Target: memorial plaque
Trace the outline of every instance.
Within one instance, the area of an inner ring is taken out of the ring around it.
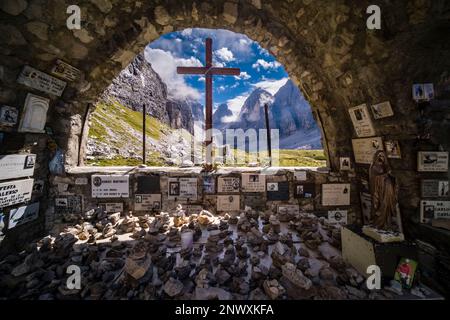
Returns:
[[[18,180],[0,183],[0,208],[2,208],[21,203],[29,201],[31,198],[33,186],[33,179],[26,179],[22,180]]]
[[[185,212],[190,215],[193,214],[199,214],[203,209],[204,208],[200,205],[187,204],[182,207],[185,208]]]
[[[428,101],[434,99],[434,87],[433,83],[428,83],[424,84],[414,84],[412,90],[413,99],[418,102],[423,101]]]
[[[351,161],[350,157],[340,157],[340,171],[350,171],[351,169]]]
[[[88,183],[88,178],[84,177],[78,177],[80,178],[76,178],[75,181],[75,185],[87,185]]]
[[[0,155],[0,180],[3,180],[17,178],[33,176],[34,172],[35,165],[36,159],[36,155],[32,154],[25,154],[23,155]]]
[[[378,150],[383,150],[383,142],[381,137],[374,137],[372,138],[356,139],[352,139],[353,150],[354,152],[355,162],[361,164],[370,164],[373,162],[373,158],[375,154]]]
[[[307,179],[307,172],[303,170],[298,170],[300,171],[295,170],[297,171],[294,171],[294,180],[299,181],[306,181]]]
[[[352,121],[357,137],[370,137],[375,135],[375,131],[372,123],[368,109],[366,104],[362,104],[362,105],[354,107],[349,109],[350,117]]]
[[[266,202],[262,193],[259,193],[255,194],[244,194],[244,206],[246,206],[250,207],[255,210],[265,210],[266,206]]]
[[[101,202],[100,207],[104,212],[111,213],[123,212],[124,210],[123,203],[121,202],[114,203],[110,202],[112,203],[102,203]]]
[[[334,224],[340,223],[343,224],[347,224],[348,217],[348,213],[347,210],[331,210],[333,211],[328,211],[328,222]]]
[[[80,214],[82,213],[83,205],[83,199],[81,195],[66,195],[64,196],[60,196],[56,198],[55,199],[55,210],[57,214]]]
[[[34,220],[38,218],[39,214],[39,202],[37,202],[26,206],[22,206],[18,208],[12,209],[9,214],[10,218],[9,219],[8,229],[11,229],[17,226],[19,226],[25,224]]]
[[[217,211],[239,211],[240,209],[240,196],[238,195],[218,195],[217,198]]]
[[[393,116],[394,114],[391,105],[389,101],[385,101],[387,102],[384,102],[377,104],[371,106],[372,112],[375,119],[380,119]]]
[[[361,207],[363,218],[363,224],[368,225],[366,224],[370,224],[371,220],[371,216],[372,200],[371,196],[369,193],[361,192],[360,195]]]
[[[242,173],[242,191],[245,192],[265,192],[266,189],[266,185],[265,180],[266,176],[261,174],[246,173]]]
[[[450,201],[423,200],[422,200],[420,204],[420,219],[421,223],[431,223],[431,220],[436,219],[450,219]]]
[[[0,106],[0,126],[9,127],[11,127],[17,124],[18,120],[18,109],[10,106],[2,105],[4,106]]]
[[[448,172],[449,153],[447,152],[440,152],[418,151],[418,172]]]
[[[449,197],[449,181],[441,180],[435,180],[427,179],[421,181],[421,194],[423,198],[430,198]]]
[[[289,200],[289,182],[285,181],[281,182],[271,182],[267,183],[267,200],[270,201],[285,201]]]
[[[316,190],[315,192],[316,187],[314,183],[306,183],[304,184],[296,184],[294,187],[294,197],[297,198],[304,198],[308,199],[313,198],[316,196]]]
[[[47,119],[47,113],[49,106],[50,100],[46,98],[42,97],[29,93],[26,98],[22,115],[18,130],[20,132],[45,133],[45,126]]]
[[[129,197],[129,175],[92,175],[91,181],[92,193],[92,198],[119,198],[123,197],[125,198]]]
[[[238,177],[218,177],[218,193],[236,193],[240,191],[240,178]]]
[[[182,199],[197,200],[198,196],[197,185],[197,178],[168,178],[168,199],[171,200]]]
[[[34,68],[29,66],[25,66],[22,71],[17,80],[18,83],[22,84],[37,90],[53,95],[60,97],[62,94],[66,86],[66,82],[38,70]]]
[[[386,155],[388,158],[397,159],[401,159],[401,154],[399,142],[396,140],[389,140],[385,141],[385,147]]]
[[[136,194],[135,196],[134,209],[137,211],[147,211],[160,210],[161,208],[161,194]]]
[[[322,206],[345,206],[350,205],[350,184],[322,184]]]
[[[56,60],[55,66],[52,68],[51,73],[52,74],[59,77],[69,81],[74,81],[78,79],[81,75],[81,71],[78,69],[63,61],[58,59],[59,60]]]
[[[137,176],[137,188],[136,193],[139,194],[157,194],[161,193],[160,184],[160,178],[159,176],[151,175],[140,175],[142,176]]]
[[[300,210],[299,205],[288,205],[282,204],[284,205],[279,205],[277,206],[277,210],[278,214],[282,213],[295,214],[295,215],[300,213]]]
[[[203,180],[203,193],[206,194],[215,194],[215,177],[211,175],[204,175],[202,176]]]

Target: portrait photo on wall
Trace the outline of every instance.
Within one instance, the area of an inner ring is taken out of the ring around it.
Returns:
[[[387,140],[384,142],[385,146],[385,147],[387,158],[397,159],[401,159],[401,154],[399,142],[396,140]]]
[[[178,182],[170,182],[169,185],[169,196],[179,196],[180,194],[180,183]]]

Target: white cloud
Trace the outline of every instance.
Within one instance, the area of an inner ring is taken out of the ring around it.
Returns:
[[[285,85],[289,78],[286,77],[278,80],[274,79],[260,81],[260,82],[252,84],[253,87],[263,89],[267,91],[271,94],[274,95],[278,92],[281,87]]]
[[[226,102],[230,110],[233,113],[232,120],[228,122],[233,121],[237,119],[242,107],[247,99],[251,92],[247,92],[243,94],[235,97],[231,99]]]
[[[188,29],[185,29],[181,32],[182,36],[187,37],[192,35],[192,31],[194,31],[190,28],[186,28]]]
[[[171,53],[160,49],[154,49],[147,47],[145,53],[146,60],[151,63],[152,67],[159,75],[168,88],[168,96],[175,99],[182,100],[188,99],[197,100],[201,98],[200,92],[194,88],[190,87],[185,81],[184,76],[176,73],[177,66],[202,66],[201,62],[196,57],[191,57],[187,59],[174,57]]]
[[[217,58],[225,62],[230,62],[235,60],[233,53],[227,48],[226,47],[222,47],[221,49],[215,51],[215,56],[216,54]]]
[[[252,67],[258,70],[262,67],[264,70],[273,69],[280,67],[282,65],[278,62],[277,61],[269,62],[265,61],[267,60],[262,59],[258,59],[257,62],[252,65]]]
[[[217,91],[220,92],[224,92],[226,89],[226,87],[222,85],[218,87],[217,86]]]
[[[233,77],[237,80],[247,80],[251,78],[251,76],[246,72],[241,72],[239,76],[235,76]]]
[[[205,77],[204,76],[200,76],[198,79],[199,82],[204,82],[205,81]]]

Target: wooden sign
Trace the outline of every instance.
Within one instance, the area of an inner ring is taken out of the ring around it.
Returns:
[[[265,186],[266,188],[265,180],[266,176],[261,174],[246,173],[242,173],[242,191],[245,192],[265,192]]]
[[[33,179],[26,179],[22,180],[18,180],[0,183],[0,208],[2,208],[21,203],[29,201],[31,198],[33,186]]]
[[[38,218],[39,214],[39,202],[37,202],[26,206],[22,206],[18,208],[14,209],[11,210],[9,214],[10,218],[9,219],[8,229],[11,229],[17,226],[19,226],[25,224],[34,220]]]
[[[81,75],[81,71],[78,69],[63,61],[58,59],[55,64],[51,71],[51,74],[69,81],[74,81],[78,79]]]
[[[0,107],[0,126],[9,127],[11,127],[17,124],[18,120],[18,110],[19,109],[4,105]]]
[[[357,137],[370,137],[375,135],[375,131],[372,123],[368,109],[366,104],[363,104],[349,109],[350,117],[352,121]]]
[[[432,219],[450,219],[450,201],[425,200],[422,200],[420,204],[420,219],[421,223],[430,223]]]
[[[197,200],[198,196],[197,185],[197,178],[168,178],[168,199],[171,200],[182,199]]]
[[[270,201],[285,201],[289,200],[289,182],[285,181],[281,182],[271,182],[267,183],[267,200]]]
[[[315,192],[316,187],[314,183],[305,183],[303,184],[296,184],[294,187],[294,197],[297,198],[303,198],[307,199],[314,198],[316,195],[316,190]]]
[[[300,212],[300,210],[299,205],[278,205],[277,210],[278,214],[282,213],[295,214],[299,214]]]
[[[434,99],[434,85],[431,83],[428,83],[424,84],[414,84],[412,90],[413,99],[418,102],[423,101],[428,101]]]
[[[244,198],[243,203],[244,201],[244,206],[246,206],[250,207],[255,210],[264,210],[266,206],[266,202],[262,193],[250,194],[248,193],[243,195]]]
[[[397,159],[401,159],[401,154],[399,142],[396,140],[388,140],[386,141],[385,142],[385,149],[387,158]]]
[[[350,184],[322,184],[322,206],[343,206],[350,205]]]
[[[109,213],[113,213],[122,212],[124,211],[123,203],[121,202],[114,203],[110,202],[112,203],[102,203],[99,205],[102,211]]]
[[[161,208],[161,194],[136,194],[135,197],[134,205],[134,209],[137,211],[147,211],[160,210]]]
[[[55,210],[57,214],[81,214],[83,209],[83,199],[81,195],[67,195],[63,196],[60,196],[56,198],[55,199]]]
[[[26,98],[23,111],[21,120],[18,129],[19,132],[45,133],[45,126],[47,118],[47,112],[49,105],[50,100],[46,98],[42,97],[29,93]]]
[[[351,161],[350,157],[340,157],[340,171],[350,171],[351,169]]]
[[[299,181],[306,181],[307,179],[307,172],[304,170],[298,170],[294,171],[294,180]]]
[[[447,152],[420,151],[418,154],[418,172],[448,172],[449,153]]]
[[[161,192],[160,185],[160,176],[148,175],[137,176],[137,188],[136,193],[139,194],[157,194]]]
[[[129,175],[92,175],[91,181],[92,195],[93,198],[114,198],[129,197]]]
[[[352,139],[353,150],[354,152],[355,162],[361,164],[370,164],[373,162],[373,158],[375,154],[378,150],[383,150],[383,142],[381,137],[374,137],[372,138],[356,139]]]
[[[394,114],[391,105],[389,101],[385,101],[387,102],[384,102],[377,104],[371,106],[372,112],[375,119],[380,119],[393,116]]]
[[[427,179],[421,181],[421,194],[423,198],[436,198],[449,197],[449,181],[441,180],[435,180]]]
[[[240,178],[238,177],[219,177],[218,180],[218,193],[236,193],[240,191]]]
[[[218,195],[217,198],[217,211],[239,211],[240,209],[240,196],[238,195]]]
[[[25,66],[22,71],[17,80],[18,83],[22,84],[37,90],[53,95],[60,97],[62,94],[66,86],[66,82],[38,70],[34,68],[29,66]]]
[[[34,172],[35,165],[36,159],[36,155],[32,154],[25,154],[23,155],[0,155],[0,180],[3,180],[17,178],[33,176]]]
[[[347,210],[331,210],[333,211],[328,211],[328,222],[334,224],[340,223],[343,224],[347,224],[348,217],[348,213]]]
[[[202,176],[203,186],[203,193],[206,194],[215,194],[215,177],[212,175],[204,175]]]
[[[87,185],[88,183],[88,178],[86,177],[79,177],[75,179],[75,185]]]

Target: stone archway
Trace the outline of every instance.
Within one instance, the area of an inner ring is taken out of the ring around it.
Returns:
[[[239,1],[176,1],[172,0],[145,2],[105,0],[79,0],[83,21],[81,30],[68,30],[66,26],[68,1],[50,0],[33,2],[24,0],[16,2],[6,0],[0,13],[1,73],[2,87],[0,103],[22,105],[28,89],[17,84],[16,78],[22,67],[28,64],[44,71],[49,70],[55,58],[63,59],[83,71],[82,79],[75,83],[70,83],[62,98],[52,100],[51,122],[57,142],[65,151],[65,163],[68,168],[78,164],[80,140],[87,132],[85,121],[87,105],[93,102],[119,72],[150,42],[165,33],[191,27],[222,28],[245,34],[271,52],[285,67],[290,76],[301,88],[322,126],[331,169],[338,168],[339,156],[352,156],[351,138],[355,136],[347,109],[363,103],[371,104],[389,100],[394,107],[395,117],[375,122],[376,135],[399,139],[405,158],[392,163],[394,174],[398,176],[401,187],[401,206],[403,214],[411,225],[407,231],[416,234],[421,232],[418,222],[419,180],[416,171],[416,153],[420,146],[416,142],[418,109],[411,97],[411,85],[416,82],[441,84],[450,76],[443,71],[449,70],[449,4],[445,1],[397,1],[393,4],[381,2],[383,26],[381,30],[371,31],[366,28],[366,9],[372,2],[360,1],[356,4],[343,0],[332,3],[328,1],[259,0]],[[449,138],[437,133],[430,147],[449,146]],[[440,131],[449,129],[448,120],[433,127]],[[357,174],[367,174],[367,167],[357,168]]]

